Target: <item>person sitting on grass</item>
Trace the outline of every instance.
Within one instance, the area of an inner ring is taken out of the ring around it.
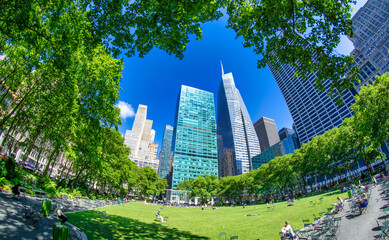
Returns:
[[[68,219],[63,213],[61,209],[60,208],[59,206],[55,211],[56,214],[59,219],[61,219],[61,223],[65,223]]]
[[[19,200],[20,194],[20,189],[19,191],[20,184],[19,183],[17,184],[12,187],[12,191],[15,196],[17,196],[18,201]]]
[[[368,199],[366,193],[363,193],[363,199],[361,199],[358,207],[360,212],[361,215],[362,213],[362,208],[366,208],[368,204]]]
[[[297,238],[296,237],[296,235],[295,235],[291,226],[288,220],[285,221],[285,226],[283,227],[281,231],[282,233],[282,238],[289,237],[293,239]]]
[[[160,211],[159,209],[156,215],[157,219],[161,219],[162,224],[164,221],[163,217],[160,215]]]

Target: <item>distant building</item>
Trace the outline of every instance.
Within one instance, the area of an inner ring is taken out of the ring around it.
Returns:
[[[166,125],[164,133],[163,138],[162,148],[159,154],[159,163],[158,176],[161,178],[165,178],[167,179],[169,172],[169,168],[170,162],[172,158],[172,149],[171,151],[172,143],[173,131],[173,127],[169,125]]]
[[[360,70],[359,76],[360,82],[355,84],[357,91],[359,91],[361,87],[374,81],[376,75],[381,75],[389,70],[389,33],[389,2],[386,0],[368,0],[363,7],[359,9],[352,19],[353,25],[353,37],[349,37],[355,48],[351,53],[354,58],[356,64]]]
[[[280,141],[280,139],[278,134],[276,125],[274,120],[269,118],[263,117],[258,120],[258,121],[254,123],[254,127],[258,138],[259,140],[261,151],[265,151],[267,149]]]
[[[278,134],[281,142],[283,140],[294,133],[294,130],[289,128],[283,127],[285,128],[280,129],[278,132]]]
[[[173,151],[173,157],[171,179],[171,187],[175,190],[178,184],[186,179],[190,180],[205,175],[214,175],[218,176],[218,168],[217,145],[216,129],[215,114],[214,97],[213,93],[182,85],[178,97],[175,118],[172,149]]]
[[[219,168],[219,175],[220,177],[237,175],[249,172],[252,169],[251,158],[261,153],[258,139],[251,120],[245,105],[238,89],[236,88],[232,73],[225,74],[222,71],[222,76],[218,92],[217,105],[218,103],[217,122],[218,148]]]
[[[131,148],[131,152],[129,158],[139,167],[149,167],[158,172],[158,168],[159,162],[157,159],[157,154],[158,144],[154,142],[155,132],[152,128],[153,121],[146,119],[147,113],[147,106],[140,104],[137,111],[133,125],[132,130],[127,130],[125,134],[125,139],[124,143]]]
[[[276,157],[286,155],[294,152],[294,150],[299,148],[299,145],[296,133],[292,133],[292,134],[286,137],[286,138],[270,147],[260,154],[252,158],[253,169],[257,169],[263,164],[265,164],[269,162]]]

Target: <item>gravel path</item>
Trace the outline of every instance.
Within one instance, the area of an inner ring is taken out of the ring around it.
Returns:
[[[4,191],[0,193],[0,239],[15,240],[45,240],[52,239],[53,224],[59,220],[52,215],[47,217],[37,217],[35,222],[31,219],[26,219],[24,213],[24,206],[28,206],[36,212],[38,216],[41,212],[41,206],[42,200],[48,197],[22,196],[17,200],[10,191]],[[61,204],[64,213],[71,212],[89,210],[105,206],[107,203],[104,201],[80,199],[79,200],[61,199],[48,199],[52,201],[52,212],[57,206],[57,204]],[[70,227],[70,239],[87,239],[85,234],[80,235],[76,234],[75,227],[72,225],[67,223]]]

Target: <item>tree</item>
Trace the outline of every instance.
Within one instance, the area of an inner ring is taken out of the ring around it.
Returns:
[[[370,137],[372,147],[379,148],[384,142],[384,141],[389,139],[389,74],[388,72],[383,75],[376,77],[372,85],[367,85],[361,88],[359,94],[355,97],[356,101],[352,106],[355,120],[354,123],[355,128],[364,135]]]
[[[263,56],[258,62],[258,67],[263,67],[267,64],[272,64],[277,70],[281,63],[292,65],[296,70],[296,74],[307,80],[311,73],[317,73],[316,87],[320,90],[324,90],[323,82],[329,78],[333,81],[328,91],[331,96],[352,87],[352,81],[357,81],[357,67],[350,67],[354,59],[350,56],[346,56],[334,53],[334,49],[339,44],[341,35],[352,35],[351,4],[356,2],[352,0],[338,1],[326,0],[322,1],[310,0],[277,0],[247,1],[243,0],[235,1],[227,0],[226,5],[228,16],[228,27],[234,29],[238,37],[242,36],[244,40],[243,45],[247,47],[254,47],[254,52]]]
[[[97,1],[87,0],[81,1],[63,0],[52,3],[42,0],[24,1],[5,1],[0,7],[2,14],[0,32],[0,53],[8,44],[21,46],[35,52],[42,62],[53,58],[57,68],[67,72],[69,55],[83,45],[92,50],[102,43],[116,58],[123,50],[127,56],[139,55],[143,57],[155,46],[182,59],[190,35],[194,34],[197,40],[202,38],[201,23],[217,20],[222,16],[221,9],[225,8],[229,17],[227,27],[234,29],[238,36],[244,37],[244,47],[254,47],[254,52],[262,56],[257,65],[263,67],[268,63],[275,65],[286,63],[294,66],[299,74],[305,77],[314,72],[318,74],[317,87],[323,89],[322,81],[332,78],[331,93],[351,87],[352,81],[356,79],[357,67],[351,68],[352,57],[334,54],[334,49],[339,42],[341,35],[352,35],[352,24],[350,18],[352,0],[337,1],[325,0],[321,1],[311,0],[280,0],[275,2],[271,0],[255,1],[207,0],[189,1],[124,1]],[[320,61],[311,61],[315,55]],[[347,71],[350,77],[344,78]]]

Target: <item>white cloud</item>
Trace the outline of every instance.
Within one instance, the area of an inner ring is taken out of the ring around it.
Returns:
[[[132,105],[122,101],[118,101],[117,107],[120,109],[120,116],[123,120],[127,118],[130,118],[135,116],[135,112],[133,107],[132,106]]]

